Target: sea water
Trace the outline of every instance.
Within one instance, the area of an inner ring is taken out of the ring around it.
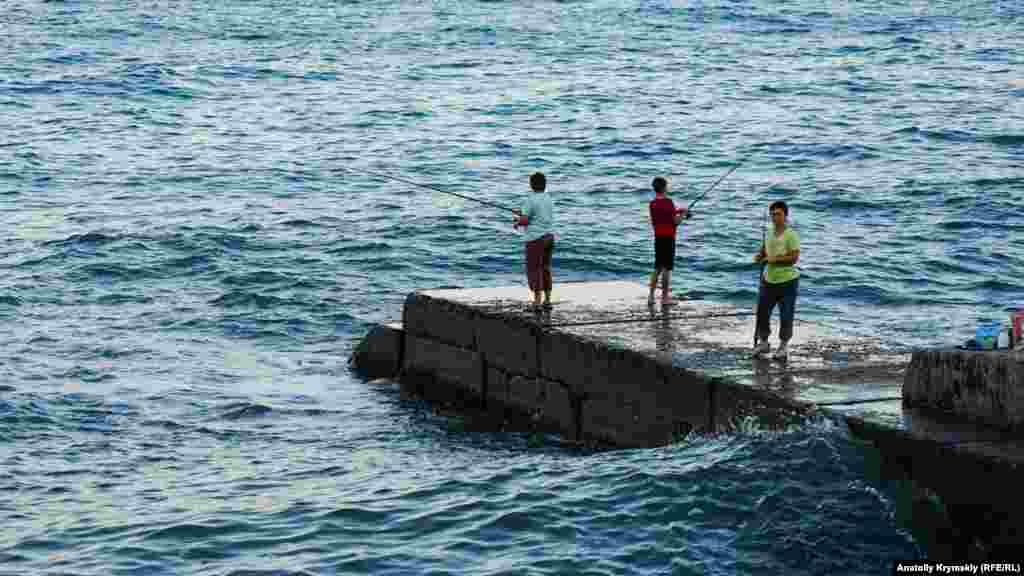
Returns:
[[[970,337],[977,317],[1006,317],[1006,306],[1023,303],[1024,161],[1024,14],[1018,2],[606,1],[194,1],[174,3],[13,0],[0,6],[0,320],[0,574],[875,574],[888,572],[892,560],[940,554],[903,510],[899,489],[876,474],[878,456],[839,426],[817,421],[776,433],[747,425],[739,435],[699,437],[658,449],[604,452],[578,449],[558,440],[485,430],[400,393],[392,382],[361,379],[345,363],[355,343],[374,323],[398,320],[404,295],[420,287],[525,285],[521,240],[502,211],[367,174],[379,172],[500,204],[519,205],[531,172],[544,171],[556,203],[555,281],[643,280],[654,259],[646,208],[654,175],[669,176],[677,202],[693,198],[742,158],[742,166],[698,204],[680,233],[674,287],[745,307],[756,298],[756,253],[768,203],[785,199],[801,241],[799,318],[870,335],[891,348],[955,345]]]

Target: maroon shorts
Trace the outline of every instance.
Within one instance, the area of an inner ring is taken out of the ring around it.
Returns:
[[[536,240],[526,242],[526,255],[527,275],[530,291],[550,291],[552,287],[551,266],[552,255],[554,246],[554,237],[550,233]]]

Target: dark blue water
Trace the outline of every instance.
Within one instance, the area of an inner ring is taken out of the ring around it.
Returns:
[[[803,240],[800,317],[878,336],[886,347],[948,345],[970,337],[978,320],[1005,318],[1007,307],[1024,304],[1024,51],[1019,3],[770,1],[382,2],[239,0],[170,3],[13,0],[0,7],[0,549],[3,574],[804,574],[889,572],[891,559],[935,554],[901,516],[896,491],[870,473],[875,457],[838,427],[814,422],[782,433],[750,432],[649,450],[587,453],[547,439],[484,432],[398,392],[390,382],[366,382],[345,365],[354,344],[375,322],[397,320],[405,294],[420,287],[523,284],[520,241],[500,211],[359,174],[362,169],[384,172],[499,203],[518,204],[530,172],[544,170],[557,203],[556,280],[643,279],[652,259],[645,209],[651,177],[669,174],[677,198],[693,197],[741,157],[746,163],[700,204],[680,239],[676,287],[748,307],[755,296],[755,271],[747,264],[761,237],[763,210],[771,200],[786,199]]]

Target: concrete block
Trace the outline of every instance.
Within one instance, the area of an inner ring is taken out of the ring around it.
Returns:
[[[692,430],[703,430],[709,427],[709,389],[702,377],[686,370],[659,363],[654,358],[632,351],[608,350],[609,371],[603,379],[586,386],[581,408],[581,431],[584,438],[608,442],[623,446],[656,446],[671,443]]]
[[[813,404],[781,396],[771,392],[736,383],[723,378],[713,378],[708,381],[711,403],[712,430],[718,432],[732,432],[752,426],[759,429],[782,429],[798,423],[814,410]]]
[[[538,375],[538,359],[537,348],[539,327],[517,318],[507,318],[499,316],[490,317],[481,315],[474,321],[476,349],[483,355],[487,363],[507,372],[534,377]]]
[[[432,339],[443,343],[468,349],[476,349],[474,323],[478,314],[472,307],[460,303],[434,298],[418,293],[412,293],[406,299],[403,309],[403,329],[411,334]]]
[[[954,351],[920,351],[913,354],[905,374],[902,398],[908,405],[927,407],[942,410],[964,418],[1003,428],[1024,429],[1024,363],[1012,352]]]
[[[577,426],[574,407],[568,390],[559,383],[544,379],[527,377],[520,375],[511,375],[499,369],[488,366],[487,371],[487,392],[488,410],[499,408],[511,410],[514,415],[529,417],[533,424],[539,424],[541,428],[559,433],[571,440],[576,440]]]
[[[660,392],[660,385],[668,370],[667,366],[661,364],[654,358],[633,350],[603,347],[598,349],[591,359],[592,364],[580,371],[585,373],[586,377],[582,382],[579,392],[584,399],[601,399],[622,405],[639,402],[648,404],[654,401]]]
[[[708,378],[697,373],[678,367],[669,368],[665,381],[665,390],[659,395],[657,407],[660,411],[664,411],[671,415],[675,429],[686,428],[700,432],[713,431],[714,426],[711,408],[711,385]]]
[[[539,334],[539,362],[540,372],[543,377],[564,383],[574,395],[582,395],[587,388],[598,388],[597,383],[606,381],[610,372],[608,345],[556,330],[550,330]]]
[[[432,375],[435,380],[434,386],[454,386],[481,396],[484,375],[482,359],[478,353],[474,351],[452,346],[433,340],[406,333],[405,355],[403,370],[410,373]]]
[[[515,375],[508,378],[507,383],[507,394],[506,402],[509,406],[528,414],[533,414],[538,410],[542,402],[542,388],[540,379],[536,378],[519,375]]]
[[[403,359],[404,331],[400,328],[384,325],[378,325],[373,327],[359,344],[353,353],[350,361],[356,369],[364,373],[371,378],[389,378],[395,376],[401,368]]]
[[[500,405],[504,405],[508,403],[509,391],[509,383],[510,377],[507,373],[492,366],[488,365],[486,369],[486,376],[487,380],[486,389],[487,404],[496,403]]]
[[[545,379],[539,379],[539,384],[541,400],[539,407],[539,418],[546,427],[556,429],[564,436],[570,440],[576,440],[578,425],[572,397],[569,390],[560,383]]]
[[[676,432],[685,433],[685,428],[675,428],[672,420],[642,405],[618,405],[602,400],[585,400],[582,405],[580,427],[583,440],[603,442],[623,447],[651,447],[669,444],[676,438]]]

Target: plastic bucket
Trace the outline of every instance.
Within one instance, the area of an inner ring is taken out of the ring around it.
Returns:
[[[979,348],[985,350],[993,350],[996,346],[997,340],[1001,325],[998,323],[988,323],[978,325],[976,329],[975,339]]]

